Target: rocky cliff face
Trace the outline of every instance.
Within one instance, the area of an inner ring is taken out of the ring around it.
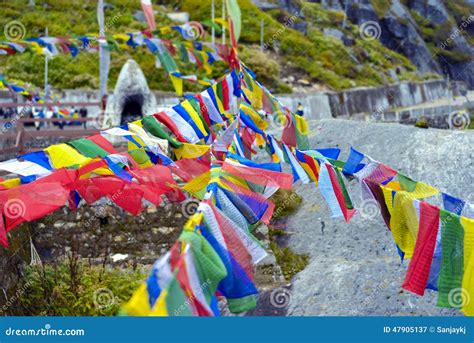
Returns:
[[[416,65],[420,73],[430,72],[447,75],[452,79],[466,82],[470,89],[474,88],[474,49],[471,44],[474,31],[474,8],[471,3],[461,0],[327,0],[314,0],[310,2],[320,3],[323,8],[345,12],[349,21],[362,27],[372,25],[371,28],[385,46],[408,57],[412,63]],[[289,11],[294,11],[294,5],[288,5],[288,1],[280,0],[280,5]]]

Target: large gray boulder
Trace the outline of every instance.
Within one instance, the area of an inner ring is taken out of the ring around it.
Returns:
[[[380,215],[373,217],[356,214],[348,224],[342,219],[332,219],[328,208],[314,184],[296,186],[295,191],[303,197],[302,207],[287,222],[287,230],[290,234],[289,247],[298,253],[310,253],[310,264],[293,279],[288,311],[290,315],[459,315],[459,310],[436,308],[437,293],[428,290],[423,298],[404,291],[401,287],[407,270],[408,263],[401,263],[395,244]],[[321,121],[319,129],[312,130],[310,147],[319,148],[340,146],[343,151],[341,158],[346,159],[350,145],[416,180],[423,181],[455,196],[474,202],[474,157],[474,131],[425,130],[397,124],[374,124],[332,119]],[[357,181],[351,181],[348,188],[356,207],[360,204],[360,189]]]

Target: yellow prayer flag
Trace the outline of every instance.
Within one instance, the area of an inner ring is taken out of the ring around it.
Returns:
[[[61,143],[63,144],[56,144],[44,149],[48,155],[50,159],[52,165],[55,169],[77,165],[82,166],[90,162],[92,160],[82,155],[78,152],[72,147],[67,144]]]
[[[464,249],[463,253],[464,257],[464,273],[462,283],[462,289],[461,296],[466,296],[466,299],[471,301],[465,301],[462,298],[462,305],[463,303],[462,311],[465,315],[472,316],[474,315],[474,255],[474,220],[464,217],[460,217],[461,223],[464,229]]]
[[[210,149],[210,145],[202,145],[187,143],[182,143],[182,145],[178,148],[174,149],[175,154],[177,158],[177,159],[188,158],[195,158],[199,157],[203,155]]]
[[[175,91],[178,96],[182,96],[183,94],[183,81],[181,78],[174,76],[170,74],[170,78],[174,87]]]
[[[139,287],[134,293],[130,299],[123,307],[123,308],[129,316],[146,316],[150,315],[151,311],[149,303],[147,287],[146,283],[142,283]]]
[[[419,219],[413,203],[414,201],[410,193],[404,191],[400,191],[395,194],[393,209],[390,221],[390,228],[394,239],[398,246],[405,254],[405,258],[411,258],[413,254],[418,233],[419,223]]]
[[[12,188],[20,185],[21,183],[21,179],[19,178],[13,178],[15,179],[11,179],[3,181],[0,184],[6,188]]]
[[[210,180],[210,171],[208,171],[204,173],[193,179],[189,182],[182,186],[181,185],[181,189],[191,194],[200,199],[202,199],[203,196],[206,188]]]
[[[194,108],[188,100],[185,101],[181,103],[182,106],[190,116],[194,123],[198,128],[204,136],[207,136],[207,132],[202,121],[200,117]]]

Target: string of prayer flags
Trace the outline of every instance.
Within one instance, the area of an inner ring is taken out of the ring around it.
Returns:
[[[346,161],[339,160],[340,149],[311,149],[306,145],[307,125],[282,105],[255,77],[247,67],[234,70],[203,92],[155,115],[104,131],[97,135],[51,146],[43,150],[25,154],[16,159],[0,163],[0,169],[15,173],[16,177],[0,181],[0,202],[1,206],[0,244],[8,246],[8,232],[21,223],[37,219],[67,204],[74,210],[83,202],[91,204],[106,197],[129,214],[138,215],[147,204],[160,205],[165,197],[171,202],[183,202],[191,195],[201,201],[195,214],[189,218],[179,239],[167,254],[156,262],[149,277],[123,307],[123,314],[133,315],[208,316],[219,315],[217,301],[224,296],[231,312],[238,313],[255,307],[257,290],[254,281],[253,266],[266,256],[266,252],[250,231],[261,222],[269,223],[275,207],[268,199],[278,189],[292,189],[294,181],[317,184],[334,218],[342,217],[348,222],[356,211],[345,182],[354,178],[361,182],[362,199],[376,201],[402,258],[411,258],[403,288],[420,295],[427,289],[438,290],[438,305],[445,307],[461,307],[465,314],[474,315],[474,307],[468,303],[452,304],[452,294],[460,289],[473,290],[472,271],[474,264],[474,219],[465,217],[473,204],[442,192],[443,210],[424,200],[440,193],[436,188],[410,178],[352,148]],[[292,124],[286,128],[281,142],[267,132],[268,126],[260,111],[276,110],[288,114]],[[264,145],[270,156],[271,162],[255,162],[250,159]],[[127,44],[140,44],[140,36],[134,35],[127,38]],[[290,164],[292,175],[282,172],[282,162]],[[123,152],[113,144],[126,142],[129,149]],[[193,44],[191,48],[204,52],[206,47]]]

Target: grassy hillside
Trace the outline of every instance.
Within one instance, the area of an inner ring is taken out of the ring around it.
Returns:
[[[305,21],[310,22],[306,35],[292,29],[290,23],[297,23],[303,19],[298,16],[293,16],[280,9],[262,12],[248,0],[239,0],[243,17],[240,53],[242,60],[247,63],[270,88],[277,91],[291,91],[288,86],[280,81],[282,75],[293,74],[310,81],[319,83],[332,89],[342,89],[357,86],[373,86],[393,82],[389,70],[397,70],[399,80],[412,80],[420,78],[415,74],[416,69],[406,58],[383,47],[378,40],[367,41],[359,38],[358,27],[348,22],[345,29],[341,30],[343,14],[339,12],[322,10],[319,4],[301,1]],[[25,25],[27,38],[41,36],[47,26],[51,36],[97,33],[98,29],[96,18],[96,0],[37,0],[34,8],[27,6],[28,0],[2,1],[0,21],[1,27],[13,20],[20,20]],[[98,88],[98,56],[94,53],[80,53],[77,58],[61,55],[50,61],[50,83],[57,88]],[[155,68],[155,58],[145,48],[134,51],[120,51],[112,53],[112,58],[109,87],[113,87],[121,67],[128,58],[134,58],[141,66],[152,89],[173,90],[164,70]],[[44,57],[27,53],[14,56],[0,56],[0,71],[9,77],[32,82],[37,85],[42,85],[44,77],[43,72]],[[108,33],[122,33],[146,29],[146,24],[134,20],[133,14],[140,9],[139,0],[109,0],[105,15]],[[157,13],[157,27],[171,24],[164,12],[177,10],[190,12],[192,20],[209,20],[211,0],[187,0],[177,1],[163,0],[154,2]],[[323,28],[337,27],[354,43],[346,47],[341,40],[323,34]],[[265,24],[265,42],[269,49],[264,54],[258,49],[261,19]],[[180,65],[183,73],[196,73],[197,68],[193,65]],[[227,66],[220,64],[214,69],[214,76],[220,76]],[[216,15],[220,17],[221,1],[216,0]],[[197,90],[197,86],[186,83],[187,90]],[[211,39],[207,34],[205,40]]]

